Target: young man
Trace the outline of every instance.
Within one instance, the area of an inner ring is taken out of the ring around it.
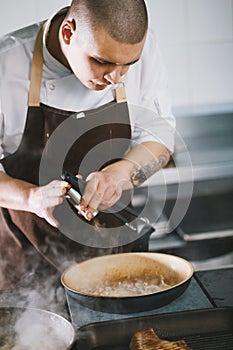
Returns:
[[[54,215],[54,209],[62,203],[68,187],[66,182],[59,180],[59,173],[63,168],[75,174],[81,174],[87,181],[80,205],[80,209],[85,211],[87,219],[91,220],[95,211],[111,207],[121,198],[123,192],[141,184],[151,175],[166,165],[173,150],[174,120],[167,95],[167,79],[156,40],[149,29],[146,7],[143,0],[73,0],[71,6],[60,11],[46,22],[33,25],[5,36],[1,39],[0,50],[0,68],[1,72],[0,91],[0,196],[2,241],[17,245],[16,251],[21,250],[21,241],[26,237],[51,264],[58,265],[49,255],[45,237],[59,237],[60,216]],[[69,144],[69,135],[63,140],[59,131],[69,118],[75,115],[68,129],[72,140]],[[59,147],[68,149],[59,168],[56,163],[60,163],[60,153],[54,149],[53,140],[56,146],[56,135],[60,136]],[[126,90],[127,106],[124,89]]]

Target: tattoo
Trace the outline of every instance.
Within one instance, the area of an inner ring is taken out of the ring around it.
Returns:
[[[168,152],[167,152],[160,155],[159,154],[158,161],[154,159],[147,163],[148,164],[143,164],[135,169],[136,170],[132,173],[130,178],[133,185],[135,186],[139,186],[144,182],[152,175],[161,169],[166,166],[169,160],[170,156]]]

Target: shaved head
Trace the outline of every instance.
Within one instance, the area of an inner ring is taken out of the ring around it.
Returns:
[[[119,42],[129,44],[135,44],[141,42],[145,36],[148,25],[148,18],[146,6],[144,0],[73,0],[66,18],[72,18],[77,22],[79,26],[87,26],[94,31],[105,29],[112,38]]]

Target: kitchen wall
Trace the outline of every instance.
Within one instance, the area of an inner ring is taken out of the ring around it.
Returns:
[[[175,115],[202,113],[219,110],[233,110],[233,0],[146,0],[149,9],[151,25],[157,34],[166,64],[168,69],[171,95]],[[7,0],[1,5],[0,24],[0,35],[15,29],[46,18],[58,9],[69,4],[70,0]]]
[[[186,114],[191,113],[204,113],[219,110],[233,109],[233,0],[147,0],[148,7],[150,11],[152,26],[158,34],[162,50],[167,66],[170,79],[170,89],[174,106],[177,114],[182,113]]]

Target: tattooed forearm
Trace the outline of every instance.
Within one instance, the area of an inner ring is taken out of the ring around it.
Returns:
[[[148,162],[139,166],[135,169],[131,175],[131,181],[134,186],[139,186],[144,182],[152,175],[158,171],[162,168],[166,166],[170,158],[170,154],[167,152],[160,155],[159,154],[158,160],[152,159]]]

